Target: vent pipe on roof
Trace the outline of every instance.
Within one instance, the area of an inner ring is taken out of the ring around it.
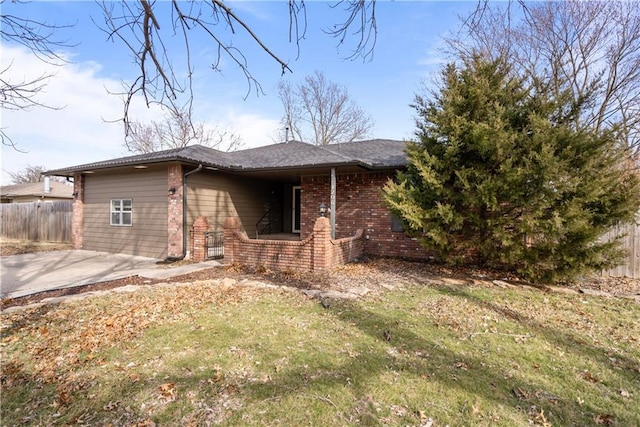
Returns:
[[[49,194],[51,191],[51,187],[50,178],[49,176],[45,176],[44,179],[44,192],[45,194]]]

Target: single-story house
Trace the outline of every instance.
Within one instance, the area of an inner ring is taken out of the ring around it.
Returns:
[[[421,258],[427,256],[415,239],[408,237],[381,201],[380,191],[385,182],[406,166],[405,141],[375,139],[363,141],[323,146],[294,141],[232,152],[224,152],[198,145],[146,154],[136,155],[49,171],[48,175],[74,177],[73,243],[76,248],[146,256],[161,259],[188,257],[202,229],[221,232],[231,226],[239,239],[272,241],[285,234],[293,238],[281,245],[298,245],[312,238],[318,217],[325,215],[332,243],[347,238],[357,238],[358,251],[371,254]],[[273,263],[284,262],[281,253],[270,252],[270,246],[261,246],[259,257]],[[228,243],[229,234],[225,234],[225,256],[234,250],[236,258],[243,250]],[[290,253],[289,267],[293,265],[303,252]],[[356,243],[343,241],[340,245],[351,247]],[[234,218],[235,222],[227,223],[228,218]],[[194,226],[199,227],[194,235]]]
[[[0,187],[0,203],[21,203],[30,202],[49,201],[72,200],[73,187],[69,184],[58,182],[45,178],[44,182],[39,182],[9,185]]]

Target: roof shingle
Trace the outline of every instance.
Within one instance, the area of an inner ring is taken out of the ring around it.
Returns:
[[[44,182],[29,183],[9,185],[0,187],[0,195],[7,198],[25,196],[43,197],[62,198],[72,198],[73,188],[74,186],[59,182],[51,181],[49,185],[50,191],[45,193]]]
[[[369,168],[400,167],[406,165],[406,157],[404,151],[406,145],[405,141],[378,139],[337,144],[322,147],[298,141],[293,141],[227,153],[200,145],[195,145],[151,153],[141,154],[47,171],[48,175],[66,175],[87,170],[103,169],[123,166],[174,161],[203,165],[223,169],[241,171],[296,168],[323,166],[357,165]]]

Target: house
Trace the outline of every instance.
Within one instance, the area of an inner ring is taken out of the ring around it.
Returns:
[[[73,186],[64,183],[52,181],[47,177],[44,182],[40,182],[9,185],[0,187],[0,203],[16,203],[46,201],[72,200]]]
[[[74,178],[73,241],[75,248],[146,256],[162,259],[184,257],[200,251],[201,231],[235,231],[225,234],[225,259],[230,253],[232,260],[242,260],[249,250],[247,245],[263,243],[251,250],[259,261],[291,266],[305,257],[314,258],[299,248],[306,244],[318,244],[318,238],[311,242],[321,215],[326,215],[322,222],[329,228],[325,244],[349,249],[351,259],[356,252],[405,257],[424,257],[425,253],[415,240],[407,237],[381,201],[380,188],[400,169],[406,167],[405,141],[375,139],[321,147],[294,141],[227,153],[198,145],[114,159],[49,171],[47,174]],[[275,237],[285,233],[296,241],[275,242]],[[316,247],[316,263],[323,251]],[[230,240],[233,235],[239,240],[235,245]]]

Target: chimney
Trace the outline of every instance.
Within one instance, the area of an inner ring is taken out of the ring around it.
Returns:
[[[50,177],[49,176],[45,176],[44,179],[44,192],[45,194],[49,194],[51,191]]]

